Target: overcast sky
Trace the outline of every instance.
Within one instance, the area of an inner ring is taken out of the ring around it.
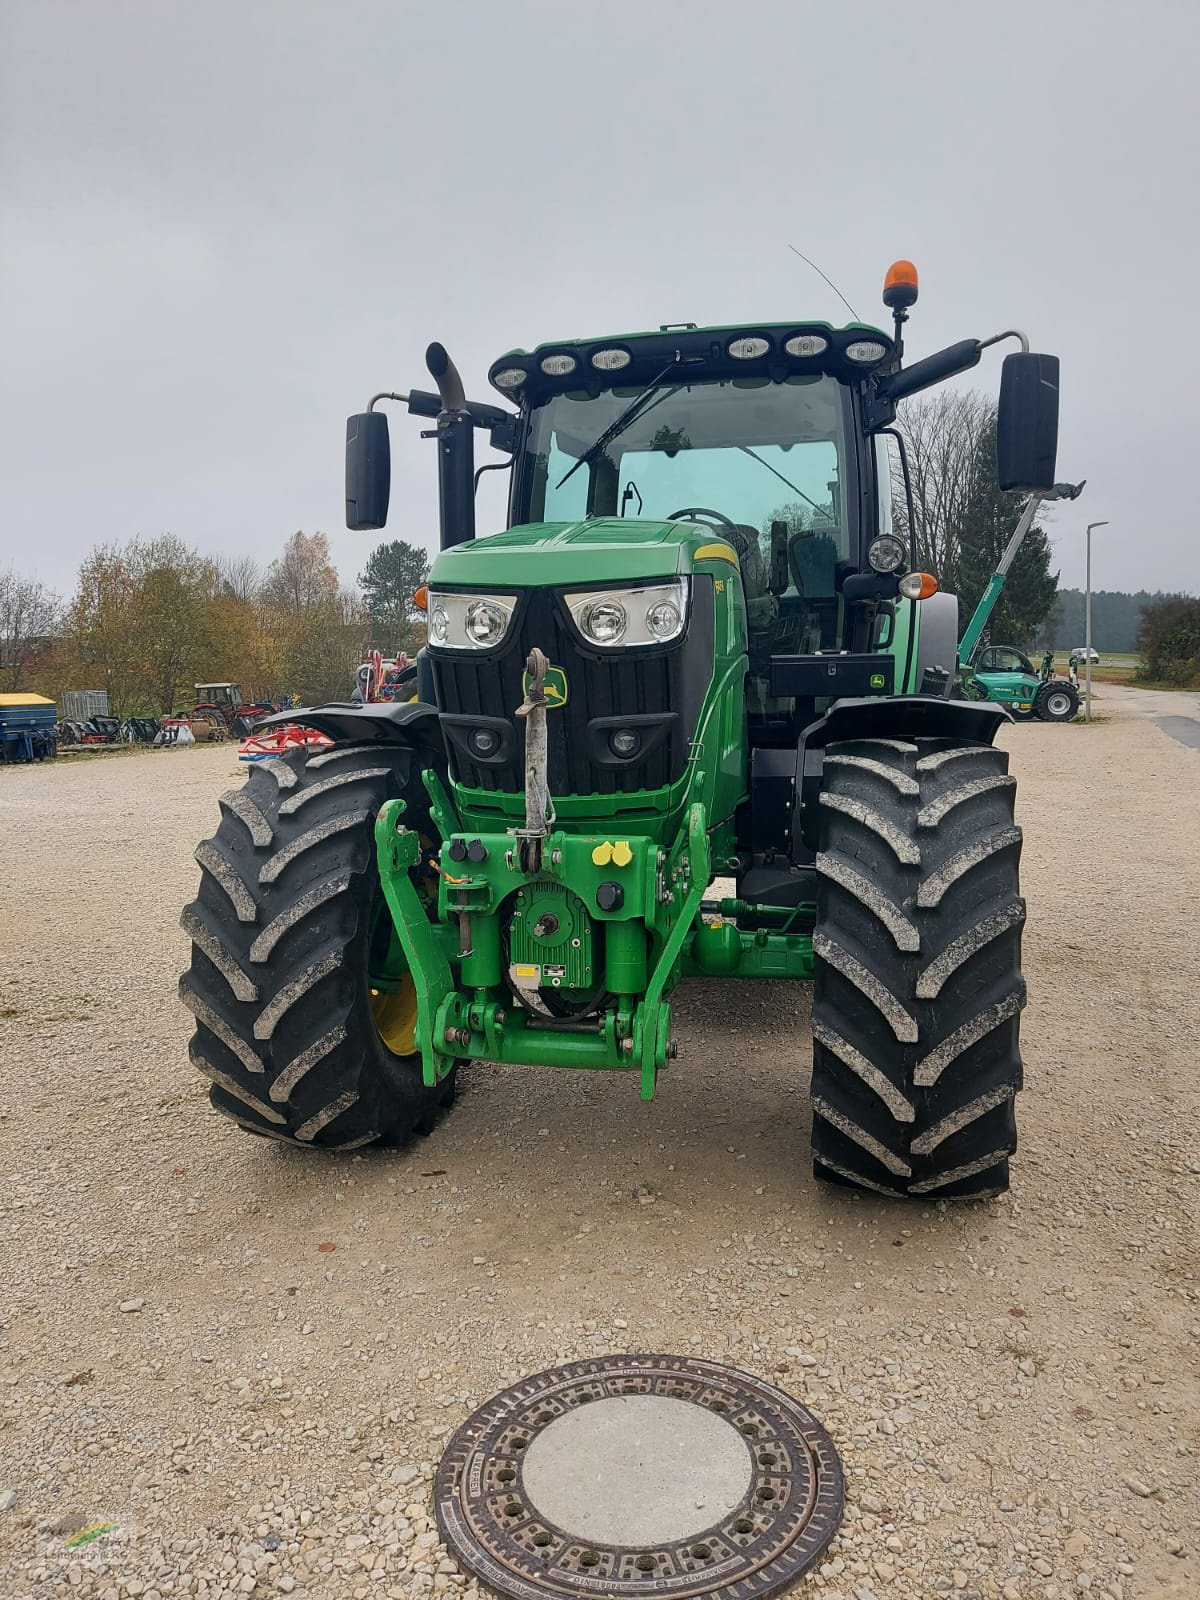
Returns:
[[[487,400],[486,365],[509,346],[691,321],[845,317],[839,301],[785,246],[811,254],[867,320],[883,319],[878,286],[891,258],[913,257],[923,284],[908,336],[909,356],[1016,325],[1064,362],[1059,476],[1089,480],[1083,499],[1057,512],[1052,527],[1064,584],[1082,583],[1084,524],[1109,519],[1094,539],[1096,587],[1200,589],[1200,541],[1195,504],[1196,69],[1200,16],[1196,0],[989,0],[894,4],[822,0],[506,0],[505,4],[348,0],[0,0],[0,556],[66,590],[91,545],[169,530],[208,551],[271,557],[294,529],[328,531],[344,579],[360,571],[375,537],[343,528],[343,419],[378,389],[427,387],[421,355],[432,337],[448,345],[475,396]],[[394,416],[391,536],[436,545],[435,464],[417,419]],[[995,392],[1001,360],[992,351],[969,380]],[[480,529],[503,524],[493,496]]]

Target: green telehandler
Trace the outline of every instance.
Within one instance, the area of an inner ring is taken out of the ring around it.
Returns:
[[[1023,335],[965,340],[906,366],[902,331],[917,293],[915,268],[898,262],[884,284],[893,332],[816,322],[667,327],[504,354],[489,371],[506,405],[469,401],[453,362],[432,344],[426,361],[438,391],[376,395],[365,413],[348,420],[346,522],[354,530],[386,525],[391,470],[385,400],[431,419],[439,464],[440,537],[427,591],[428,643],[419,658],[418,697],[407,703],[333,704],[280,715],[324,731],[331,743],[255,766],[199,850],[200,892],[182,915],[194,948],[180,991],[196,1022],[191,1052],[217,1106],[250,1132],[341,1151],[429,1132],[467,1062],[629,1071],[647,1100],[676,1053],[670,995],[682,979],[812,980],[812,1153],[819,1178],[890,1195],[976,1196],[1004,1190],[1015,1139],[1019,1014],[1026,997],[1018,963],[1025,908],[1019,889],[1013,779],[994,741],[1004,708],[955,700],[958,607],[891,522],[891,500],[908,487],[902,447],[891,429],[903,398],[973,366],[1001,338],[1020,339],[1002,365],[997,469],[1004,488],[1044,490],[1054,482],[1059,387],[1057,358],[1030,353]],[[509,528],[476,537],[474,432],[510,457]]]
[[[990,645],[980,648],[988,623],[1005,587],[1007,576],[1042,502],[1078,498],[1086,483],[1073,484],[1063,482],[1032,493],[970,619],[958,647],[963,690],[967,698],[992,701],[1004,705],[1016,720],[1072,721],[1078,710],[1079,698],[1076,682],[1054,676],[1054,651],[1044,653],[1040,669],[1035,669],[1026,653],[1014,645]]]

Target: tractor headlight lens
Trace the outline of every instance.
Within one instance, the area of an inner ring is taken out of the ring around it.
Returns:
[[[459,649],[491,649],[498,645],[507,634],[516,604],[516,597],[512,595],[448,593],[431,591],[428,596],[429,612],[429,637],[431,645]]]
[[[872,364],[882,359],[887,353],[887,346],[876,340],[859,340],[846,345],[845,354],[850,361],[860,364]]]
[[[499,744],[499,737],[493,729],[482,728],[473,730],[468,737],[468,745],[474,755],[485,758],[492,756],[497,751]]]
[[[567,376],[575,370],[577,364],[574,356],[566,353],[559,353],[546,356],[539,363],[541,371],[547,376],[556,377]]]
[[[527,375],[525,369],[515,368],[507,368],[494,373],[492,381],[498,387],[505,390],[513,390],[521,386],[526,381]]]
[[[891,573],[897,571],[905,560],[905,547],[901,540],[891,535],[883,535],[873,540],[868,548],[867,554],[869,564],[873,570],[882,573]]]
[[[657,640],[668,640],[676,636],[680,630],[682,620],[679,608],[671,598],[654,601],[646,610],[646,624],[649,631]]]
[[[659,584],[567,594],[564,598],[576,626],[586,642],[606,647],[637,647],[667,643],[679,637],[685,629],[688,606],[688,583],[682,578]]]
[[[628,627],[628,615],[620,601],[614,598],[606,598],[594,601],[586,606],[579,615],[580,626],[585,635],[595,643],[609,645],[620,643]]]
[[[508,612],[490,601],[481,600],[472,603],[466,611],[466,630],[473,643],[483,647],[499,642],[507,628]]]

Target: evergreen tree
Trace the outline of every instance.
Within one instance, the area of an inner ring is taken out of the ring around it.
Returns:
[[[423,640],[423,615],[413,604],[413,592],[427,580],[429,565],[427,552],[402,540],[377,545],[373,551],[364,570],[358,578],[376,635],[376,644],[383,651],[412,649]]]

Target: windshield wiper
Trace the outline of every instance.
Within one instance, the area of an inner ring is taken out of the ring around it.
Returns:
[[[666,374],[671,371],[676,362],[672,361],[659,373],[601,433],[590,447],[573,464],[554,487],[558,490],[583,466],[591,463],[615,439],[643,414],[653,408],[645,404],[648,397]],[[679,392],[681,385],[661,392],[660,400]]]
[[[816,511],[820,512],[824,518],[827,513],[825,507],[819,505],[780,472],[751,449],[745,445],[737,447],[769,471],[804,500]]]

